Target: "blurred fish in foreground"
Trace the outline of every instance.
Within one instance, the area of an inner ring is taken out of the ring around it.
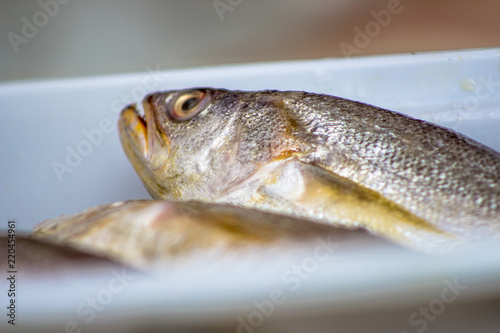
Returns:
[[[62,216],[41,222],[35,226],[33,234],[35,238],[67,246],[110,259],[134,268],[151,272],[167,270],[177,264],[181,265],[192,260],[206,260],[207,265],[211,260],[215,265],[222,260],[239,261],[253,257],[263,261],[266,256],[307,250],[329,252],[333,249],[338,253],[353,250],[357,250],[376,245],[393,247],[395,246],[369,234],[362,230],[350,231],[285,216],[220,204],[206,204],[195,202],[178,203],[155,200],[137,200],[101,205],[72,215]]]
[[[130,270],[128,265],[121,265],[107,256],[98,254],[93,251],[88,251],[49,240],[31,236],[26,234],[17,234],[15,237],[15,256],[9,258],[12,266],[8,267],[8,261],[4,260],[0,263],[0,267],[4,272],[11,271],[20,272],[19,277],[21,281],[32,279],[41,280],[52,280],[57,281],[61,278],[74,278],[75,276],[84,277],[111,271],[120,271],[124,269]],[[0,248],[7,248],[8,240],[12,239],[5,235],[0,234]]]

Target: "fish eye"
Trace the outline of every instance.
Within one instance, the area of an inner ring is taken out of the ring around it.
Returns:
[[[179,121],[185,121],[190,119],[197,115],[206,105],[208,99],[206,93],[200,90],[195,90],[191,91],[185,92],[175,97],[167,111],[169,116],[174,120]]]

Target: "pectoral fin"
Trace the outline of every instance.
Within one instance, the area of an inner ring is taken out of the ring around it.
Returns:
[[[263,174],[255,177],[266,181],[254,189],[253,193],[243,205],[284,213],[292,212],[294,216],[332,225],[350,228],[363,228],[393,241],[421,249],[434,251],[446,243],[454,240],[454,237],[439,229],[427,221],[413,214],[403,207],[387,199],[378,193],[332,172],[319,167],[293,159],[281,162],[270,170],[262,170]],[[247,190],[258,182],[247,183]]]

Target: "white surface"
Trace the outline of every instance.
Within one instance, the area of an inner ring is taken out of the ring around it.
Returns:
[[[7,230],[7,219],[17,219],[17,232],[30,230],[36,222],[62,214],[71,213],[102,203],[120,200],[149,197],[123,154],[114,124],[112,132],[103,134],[102,143],[93,146],[91,153],[59,181],[52,165],[55,160],[64,164],[68,146],[74,149],[86,138],[82,131],[98,128],[101,121],[106,118],[116,124],[119,108],[131,100],[120,101],[120,95],[143,91],[143,79],[147,80],[148,91],[204,86],[249,90],[265,89],[302,90],[332,94],[384,107],[453,128],[500,151],[500,48],[432,54],[403,55],[350,59],[338,59],[231,66],[164,72],[155,75],[157,82],[147,73],[55,81],[31,82],[0,85],[0,149],[1,165],[0,230]],[[288,295],[287,305],[309,301],[324,310],[321,302],[325,302],[331,311],[337,313],[370,305],[375,308],[380,305],[397,308],[399,303],[410,304],[413,310],[437,297],[443,287],[443,280],[457,278],[471,286],[463,300],[479,299],[487,294],[491,297],[500,297],[500,250],[442,260],[424,260],[421,256],[373,250],[342,258],[334,265],[321,266],[297,291]],[[305,256],[283,258],[278,255],[258,264],[237,271],[228,266],[210,270],[200,263],[192,270],[173,274],[166,281],[151,284],[141,280],[113,301],[101,319],[127,313],[173,322],[208,318],[216,306],[222,307],[231,330],[236,330],[238,311],[252,311],[253,301],[264,299],[273,288],[287,289],[281,278],[284,271],[294,263],[301,263]],[[58,313],[63,318],[76,318],[81,324],[84,319],[75,315],[75,307],[108,282],[109,277],[100,277],[102,284],[77,280],[51,289],[50,285],[24,284],[22,311],[25,323],[35,324],[40,320],[48,321],[49,313]],[[399,322],[403,331],[409,325],[406,314]],[[477,101],[469,111],[458,106]],[[482,78],[493,83],[485,87]],[[223,318],[219,312],[212,320]]]

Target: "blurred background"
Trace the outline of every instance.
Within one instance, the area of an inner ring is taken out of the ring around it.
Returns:
[[[181,68],[217,64],[370,55],[500,46],[500,1],[496,0],[317,0],[230,0],[148,1],[104,0],[100,1],[50,0],[29,1],[21,0],[1,0],[0,5],[0,81],[100,75],[145,71],[147,67],[164,69]]]

